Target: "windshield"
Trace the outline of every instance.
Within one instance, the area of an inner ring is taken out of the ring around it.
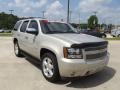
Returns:
[[[68,24],[56,22],[42,22],[41,20],[40,24],[41,22],[41,26],[43,33],[49,34],[62,33],[76,33],[74,29],[70,26]]]

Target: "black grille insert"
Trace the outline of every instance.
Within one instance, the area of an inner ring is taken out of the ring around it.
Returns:
[[[99,54],[94,54],[86,55],[86,59],[95,59],[103,57],[107,55],[107,50],[106,52],[98,53]]]
[[[91,47],[85,48],[85,51],[92,51],[105,49],[107,48],[107,45],[103,45],[105,46],[93,47]]]
[[[74,44],[70,47],[75,48],[82,48],[82,49],[90,47],[97,47],[105,45],[106,47],[108,45],[108,41],[103,41],[105,42],[96,42],[86,43],[78,44]]]

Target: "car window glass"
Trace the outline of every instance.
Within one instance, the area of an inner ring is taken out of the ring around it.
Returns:
[[[21,23],[21,21],[20,21],[16,23],[14,27],[14,31],[17,31]]]
[[[25,32],[29,21],[24,21],[20,29],[21,32]]]
[[[41,22],[41,26],[43,33],[52,33],[50,34],[59,33],[76,33],[73,28],[71,28],[68,24],[56,22],[47,22],[41,21],[40,24]]]
[[[35,28],[33,29],[38,30],[38,25],[36,21],[31,21],[28,28]]]

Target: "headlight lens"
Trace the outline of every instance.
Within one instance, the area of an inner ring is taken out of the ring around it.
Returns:
[[[82,51],[81,49],[77,48],[64,48],[63,52],[64,50],[64,57],[70,59],[82,59],[83,58]]]

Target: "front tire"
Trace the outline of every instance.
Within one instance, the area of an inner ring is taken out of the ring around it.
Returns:
[[[55,55],[51,53],[45,53],[42,57],[42,63],[41,70],[42,68],[42,73],[46,80],[47,80],[54,83],[60,80],[60,78],[58,66],[57,60]]]
[[[17,57],[22,57],[24,55],[21,54],[22,52],[19,47],[17,40],[14,44],[14,52]]]

